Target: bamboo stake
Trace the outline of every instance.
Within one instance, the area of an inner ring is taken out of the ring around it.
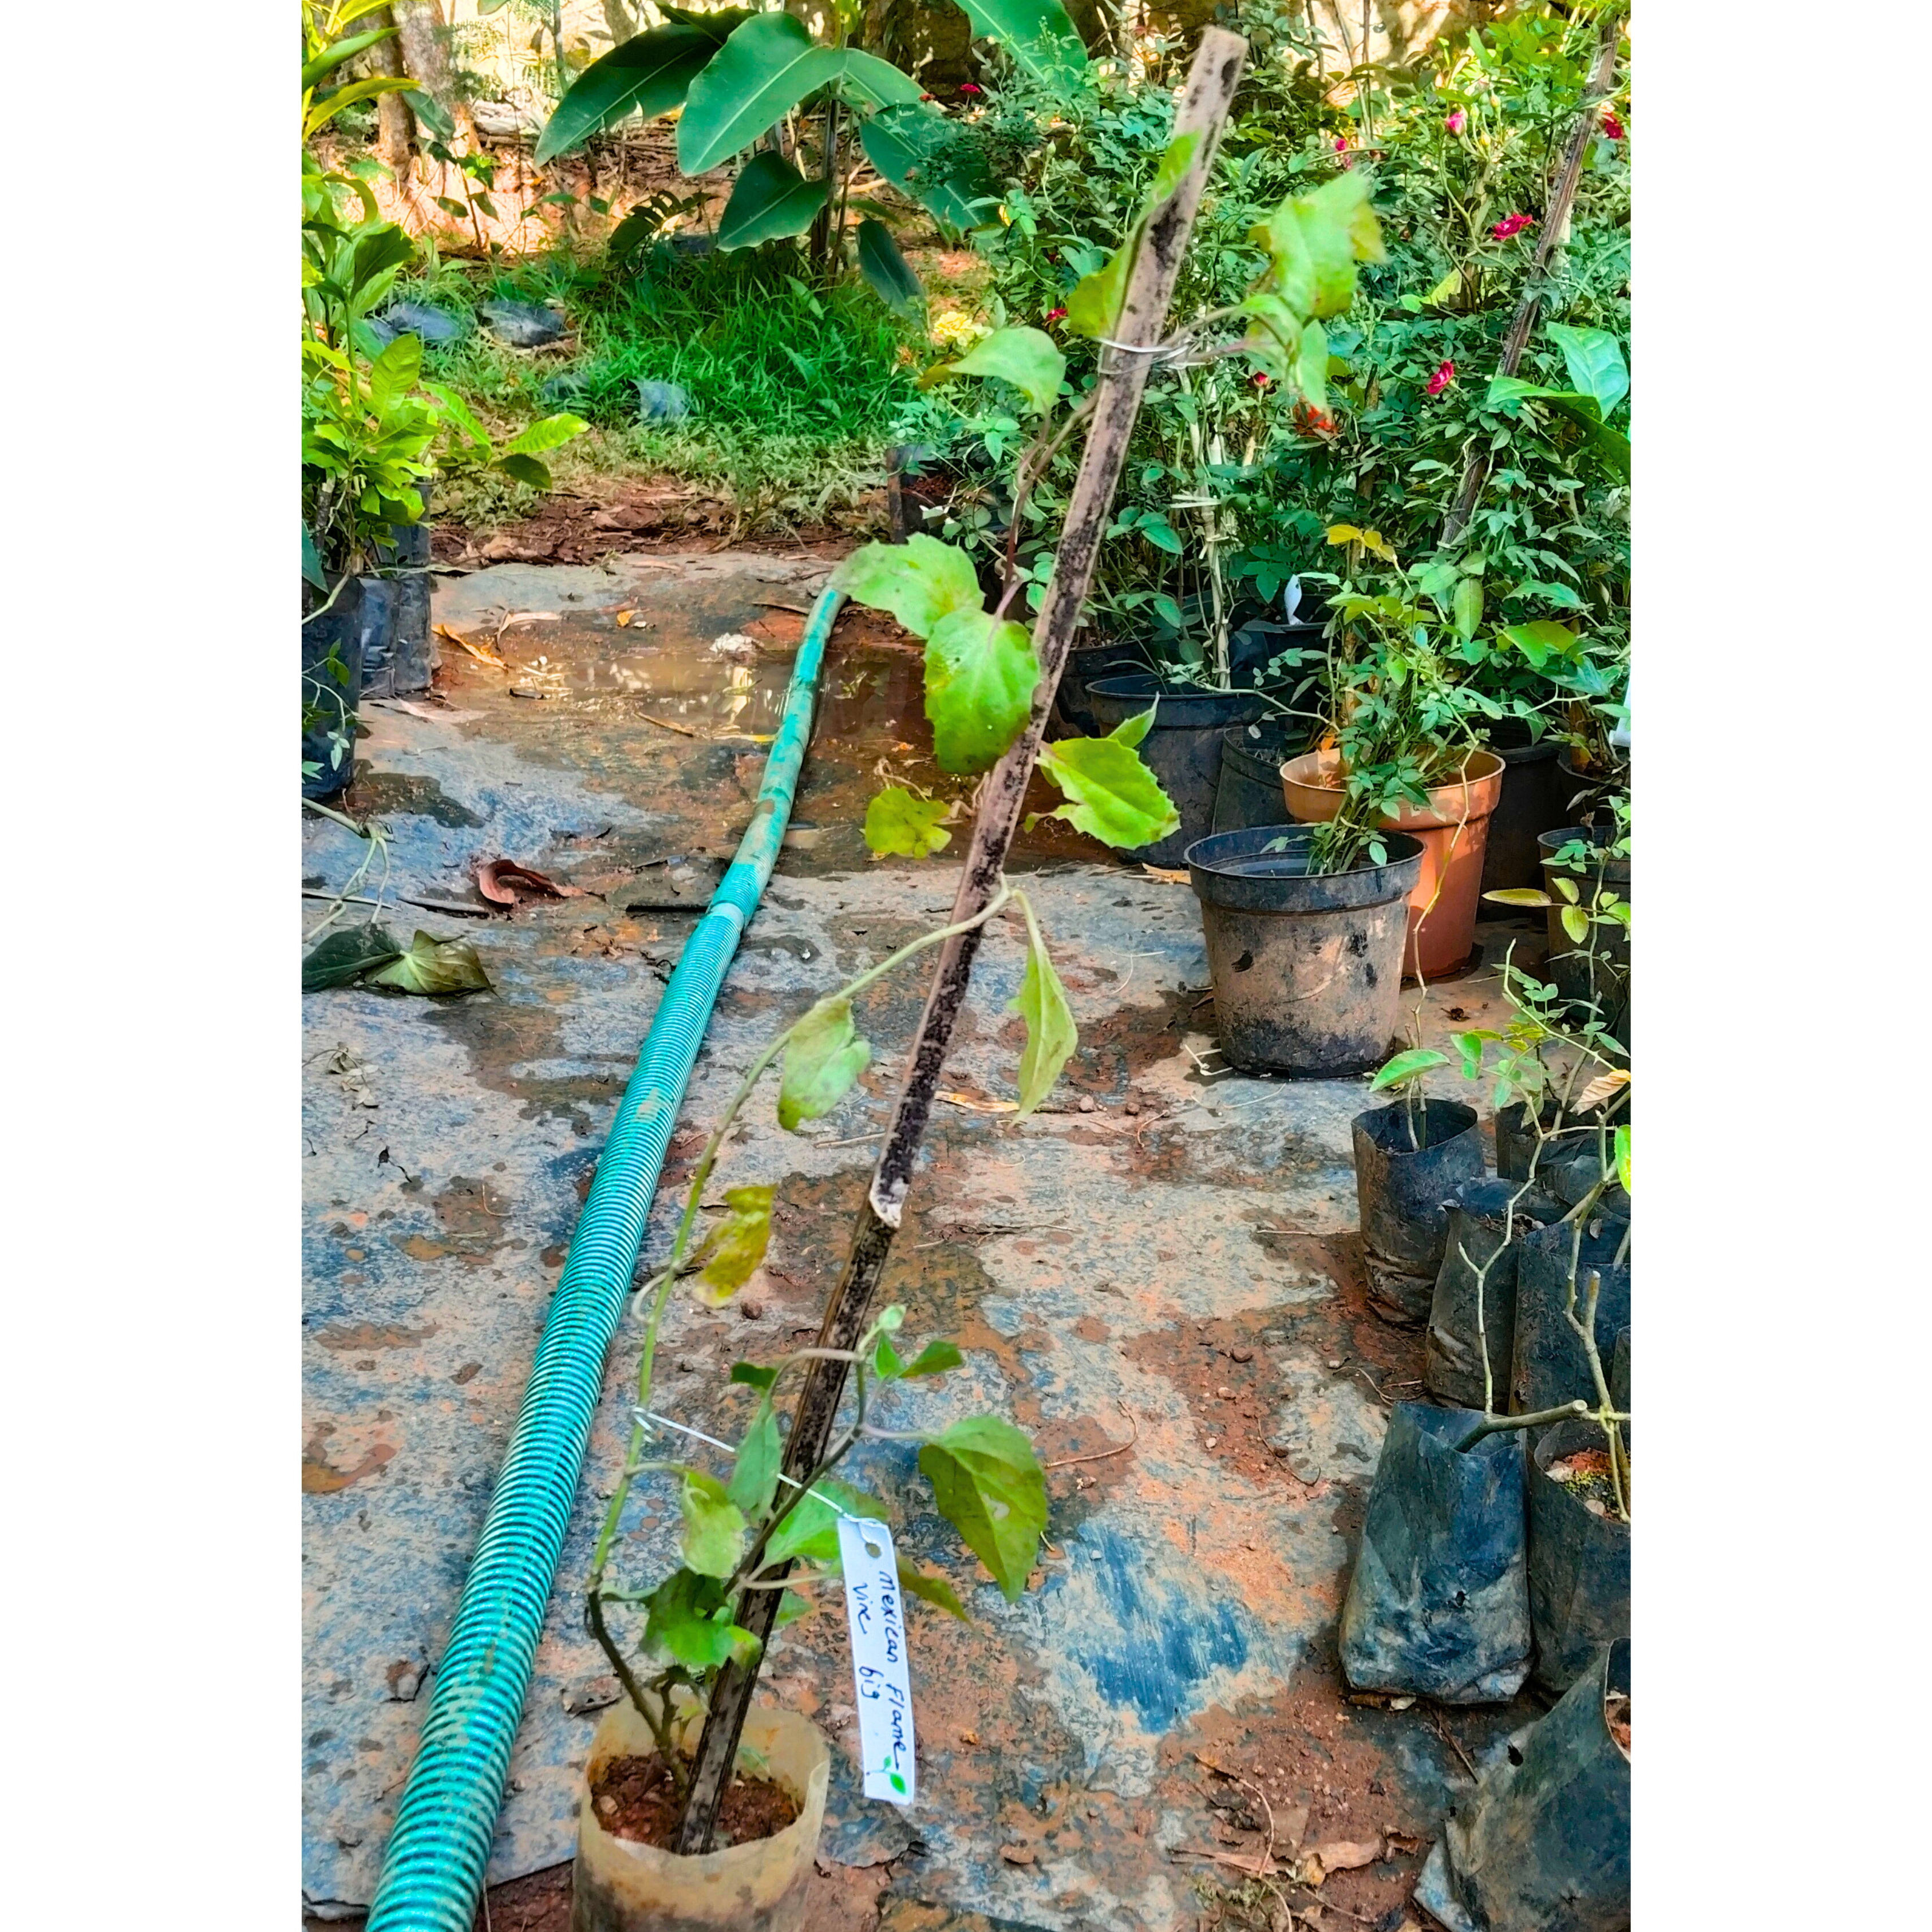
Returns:
[[[1597,108],[1612,89],[1622,22],[1612,15],[1603,24],[1597,55],[1555,194],[1546,209],[1526,284],[1505,341],[1498,374],[1514,375],[1520,364],[1540,303],[1544,270],[1560,236],[1564,234],[1580,180],[1583,156],[1597,121]],[[1486,452],[1472,452],[1466,462],[1457,502],[1444,526],[1442,542],[1445,545],[1454,542],[1473,514],[1487,470]]]
[[[1033,640],[1042,670],[1028,725],[986,779],[950,922],[957,925],[982,912],[998,891],[1064,664],[1091,584],[1097,552],[1147,382],[1150,350],[1160,343],[1183,257],[1244,64],[1247,44],[1238,35],[1212,28],[1204,32],[1174,122],[1175,136],[1198,132],[1202,140],[1177,191],[1149,224],[1133,264],[1114,341],[1127,346],[1103,349],[1093,420]],[[826,1312],[818,1346],[849,1352],[865,1327],[869,1305],[886,1265],[955,1025],[962,1009],[982,928],[950,938],[941,951],[906,1076],[854,1234],[848,1261]],[[676,1849],[687,1855],[709,1851],[717,1811],[730,1774],[759,1665],[728,1664],[718,1678],[694,1766],[692,1791]],[[786,1447],[784,1472],[795,1478],[817,1468],[832,1439],[848,1370],[845,1360],[820,1358],[808,1369]],[[764,1643],[772,1631],[782,1592],[761,1588],[740,1598],[735,1621]]]

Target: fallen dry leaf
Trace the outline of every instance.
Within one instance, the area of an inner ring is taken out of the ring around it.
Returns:
[[[1190,874],[1186,868],[1167,868],[1144,862],[1142,868],[1144,873],[1150,878],[1163,882],[1185,884],[1190,882]]]
[[[635,615],[634,609],[629,608],[625,608],[619,610],[616,614],[616,621],[620,628],[628,627],[632,622]]]
[[[479,662],[498,668],[504,668],[504,661],[492,650],[472,642],[445,624],[437,623],[434,626],[434,634],[455,644]]]
[[[1418,1837],[1392,1830],[1384,1834],[1388,1852],[1391,1854],[1412,1855],[1422,1850],[1424,1841]]]
[[[484,896],[496,904],[514,907],[527,898],[548,896],[560,898],[586,896],[580,887],[554,880],[545,875],[506,859],[478,860],[476,869],[476,885]]]
[[[1375,1863],[1384,1856],[1383,1840],[1379,1836],[1367,1842],[1331,1841],[1318,1846],[1310,1856],[1328,1872],[1358,1869]]]
[[[968,1112],[986,1114],[999,1114],[1018,1112],[1018,1103],[1015,1101],[984,1099],[953,1090],[939,1090],[934,1097]]]

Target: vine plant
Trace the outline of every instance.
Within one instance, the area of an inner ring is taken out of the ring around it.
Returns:
[[[929,538],[867,547],[848,560],[834,581],[857,601],[890,611],[926,640],[925,700],[941,767],[959,776],[982,774],[980,811],[950,922],[916,940],[821,1000],[766,1046],[748,1071],[698,1160],[668,1263],[639,1292],[650,1306],[639,1376],[637,1428],[592,1563],[587,1619],[682,1792],[676,1850],[708,1851],[767,1635],[803,1604],[787,1586],[797,1564],[820,1580],[837,1565],[837,1514],[882,1513],[830,1473],[860,1441],[883,1434],[866,1414],[880,1385],[956,1366],[958,1350],[944,1339],[902,1358],[897,1306],[865,1319],[896,1230],[914,1156],[983,929],[1011,908],[1023,919],[1028,954],[1016,1006],[1027,1023],[1017,1112],[1037,1108],[1076,1044],[1076,1028],[1032,904],[1002,871],[1035,754],[1066,799],[1058,814],[1113,845],[1139,846],[1174,828],[1178,815],[1136,752],[1151,710],[1105,738],[1040,746],[1043,716],[1092,575],[1092,559],[1137,412],[1148,361],[1196,354],[1250,353],[1292,374],[1294,360],[1353,287],[1354,265],[1380,246],[1364,182],[1353,178],[1282,205],[1267,226],[1270,266],[1239,315],[1252,326],[1246,338],[1197,351],[1202,325],[1158,340],[1213,149],[1239,76],[1244,44],[1212,28],[1203,34],[1161,179],[1117,253],[1076,292],[1108,352],[1094,389],[1064,412],[1064,357],[1040,330],[1000,329],[930,380],[971,377],[1009,384],[1040,422],[1016,480],[1022,489],[1083,421],[1094,421],[1052,585],[1033,635],[1006,614],[1023,580],[1010,562],[995,608],[988,611],[968,556]],[[681,1458],[648,1454],[660,1426],[649,1407],[657,1336],[680,1276],[696,1271],[701,1296],[722,1301],[750,1278],[770,1240],[770,1189],[730,1189],[724,1219],[693,1248],[698,1212],[726,1135],[768,1068],[780,1062],[778,1120],[789,1131],[836,1107],[872,1058],[854,1024],[852,999],[863,988],[932,946],[942,949],[907,1079],[817,1346],[731,1371],[759,1400],[725,1480]],[[1046,1524],[1045,1480],[1030,1444],[1010,1423],[982,1414],[916,1439],[938,1507],[1010,1600],[1023,1590]],[[683,1532],[678,1568],[649,1591],[620,1589],[606,1580],[632,1484],[647,1469],[679,1477]],[[866,820],[873,848],[924,856],[946,843],[943,808],[892,787],[873,800]],[[609,1628],[608,1606],[642,1610],[645,1684]],[[904,1588],[955,1614],[964,1613],[948,1583],[905,1568]],[[802,1375],[788,1437],[780,1432],[775,1396],[795,1372]],[[701,1709],[705,1729],[687,1773],[676,1736]]]

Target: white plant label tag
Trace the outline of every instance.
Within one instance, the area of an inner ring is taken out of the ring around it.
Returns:
[[[865,1796],[910,1807],[916,1795],[915,1744],[903,1600],[890,1531],[884,1522],[841,1516],[838,1525],[848,1618],[854,1670]]]

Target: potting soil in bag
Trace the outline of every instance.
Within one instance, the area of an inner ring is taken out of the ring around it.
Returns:
[[[1531,1651],[1522,1447],[1514,1432],[1493,1433],[1463,1454],[1454,1446],[1483,1419],[1479,1412],[1404,1402],[1396,1405],[1372,1486],[1360,1544],[1340,1620],[1340,1660],[1353,1688],[1426,1695],[1449,1703],[1502,1702],[1515,1695],[1528,1675]]]

